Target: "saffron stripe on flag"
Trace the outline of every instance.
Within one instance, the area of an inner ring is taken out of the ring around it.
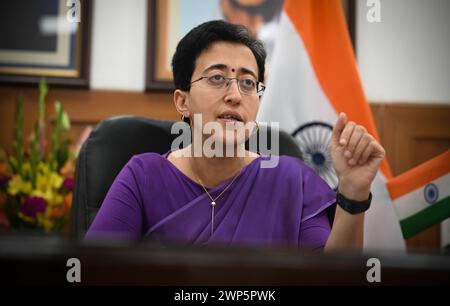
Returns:
[[[424,163],[389,180],[387,186],[392,199],[395,200],[400,197],[411,192],[412,191],[450,172],[450,150],[447,151]]]
[[[280,128],[295,134],[302,128],[318,126],[332,126],[336,121],[339,112],[346,112],[349,119],[363,125],[376,139],[378,136],[373,118],[362,88],[349,36],[347,30],[344,15],[338,0],[286,0],[280,22],[279,31],[271,63],[267,87],[259,109],[258,120],[280,122]],[[373,205],[366,215],[364,227],[364,249],[390,249],[405,250],[405,245],[400,226],[386,186],[386,180],[392,177],[386,158],[372,185]],[[316,153],[326,157],[328,152],[316,149],[320,146],[327,147],[329,140],[318,137],[314,142],[315,147],[298,142],[306,157]],[[331,160],[321,165],[314,164],[318,170],[320,167],[323,173],[331,174],[332,170],[324,169],[324,165],[331,165]]]
[[[340,2],[327,0],[287,0],[285,4],[284,10],[301,38],[320,85],[336,113],[346,112],[348,119],[363,125],[373,137],[379,140],[379,136],[376,127],[369,105],[366,100],[357,69],[353,49]],[[389,180],[392,175],[387,159],[384,159],[380,167],[381,172]]]

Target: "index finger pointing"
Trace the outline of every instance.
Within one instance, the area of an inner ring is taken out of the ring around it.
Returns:
[[[340,143],[341,145],[345,145],[345,141],[343,144],[342,141],[340,139],[341,134],[345,127],[347,121],[347,117],[345,113],[341,112],[335,125],[334,124],[333,133],[333,139],[335,142],[336,143]]]

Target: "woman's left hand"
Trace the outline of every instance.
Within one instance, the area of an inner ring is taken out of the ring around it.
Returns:
[[[340,113],[339,117],[334,127],[332,139],[330,145],[330,150],[334,168],[339,180],[339,192],[349,199],[360,201],[367,200],[370,192],[370,187],[373,180],[385,155],[385,150],[372,135],[370,135],[364,127],[353,122],[347,122],[347,118],[345,113]]]

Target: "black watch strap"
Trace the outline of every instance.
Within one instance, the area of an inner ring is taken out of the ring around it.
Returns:
[[[338,192],[336,194],[336,199],[339,206],[346,211],[351,214],[358,214],[364,212],[368,210],[370,206],[372,198],[372,193],[369,194],[369,196],[368,200],[362,201],[358,201],[350,200],[348,199]]]

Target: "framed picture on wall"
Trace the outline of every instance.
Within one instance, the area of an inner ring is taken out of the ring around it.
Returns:
[[[16,0],[14,1],[0,1],[0,83],[37,83],[41,77],[46,77],[49,84],[57,84],[88,87],[89,82],[90,31],[92,10],[92,1],[86,0]]]
[[[147,58],[146,69],[146,89],[169,91],[174,89],[172,81],[171,60],[179,40],[195,26],[210,20],[221,19],[246,26],[252,35],[260,39],[264,42],[268,55],[267,62],[269,66],[276,38],[276,34],[284,0],[257,0],[253,1],[245,0],[148,0]],[[344,9],[349,26],[351,37],[354,32],[354,0],[340,0]]]

